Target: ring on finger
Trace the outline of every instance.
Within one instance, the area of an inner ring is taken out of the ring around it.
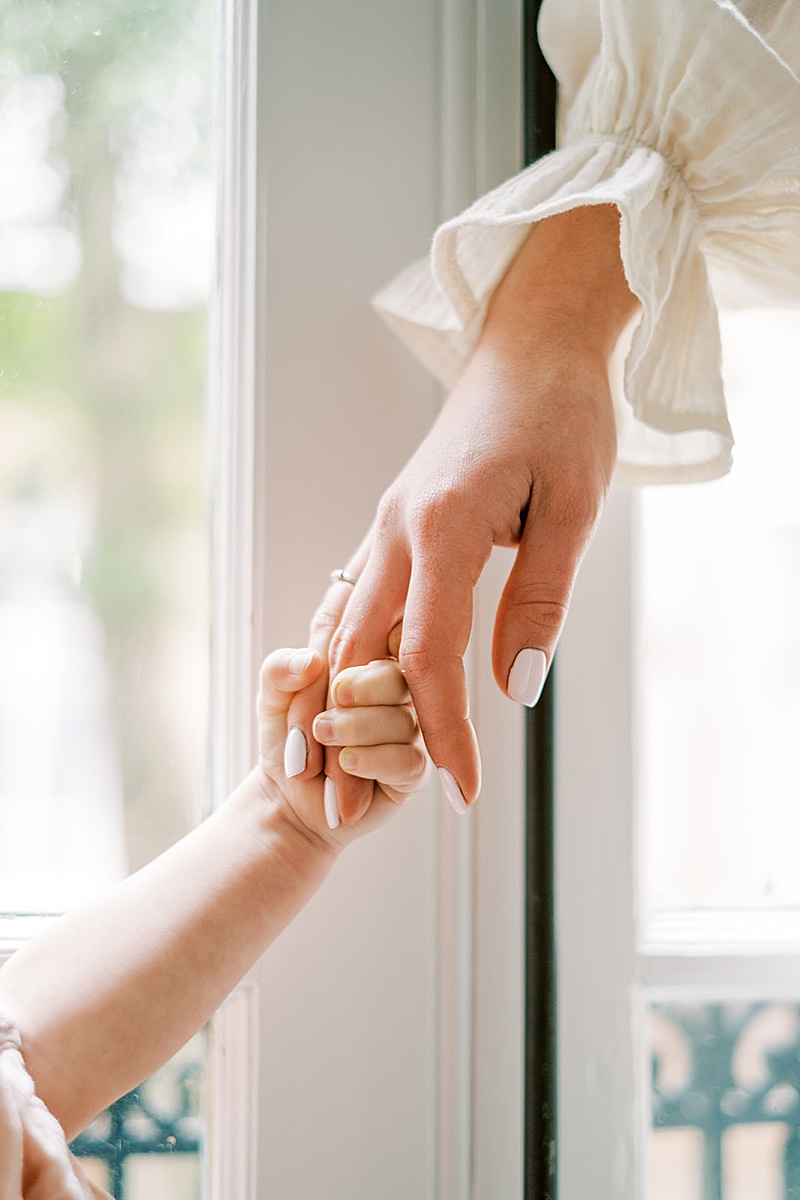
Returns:
[[[340,581],[355,586],[358,582],[358,578],[349,573],[342,568],[337,568],[331,572],[331,579],[335,581]]]

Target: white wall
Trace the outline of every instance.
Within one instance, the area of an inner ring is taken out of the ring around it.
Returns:
[[[249,230],[247,162],[229,158],[226,169],[244,179],[242,204],[228,212],[227,276],[246,311],[237,317],[224,288],[221,330],[241,360],[222,366],[223,383],[240,409],[237,435],[219,444],[232,466],[223,480],[231,512],[224,546],[218,534],[218,571],[240,599],[218,614],[218,679],[230,670],[223,657],[245,652],[236,628],[243,612],[252,612],[252,661],[275,644],[300,643],[331,568],[342,564],[364,531],[380,495],[429,425],[440,399],[435,385],[372,316],[367,298],[400,267],[425,252],[436,221],[517,166],[520,142],[519,3],[457,0],[325,4],[320,0],[261,0],[258,10],[257,106],[253,109],[256,222]],[[475,812],[460,821],[433,788],[384,831],[349,851],[324,889],[266,957],[255,977],[260,996],[259,1112],[256,1128],[258,1197],[282,1200],[421,1200],[521,1194],[521,717],[490,682],[489,639],[501,562],[479,597],[473,668],[473,703],[487,771],[484,794]],[[246,108],[256,74],[246,66],[255,31],[232,0],[225,13],[238,29],[240,79],[229,87],[229,111],[240,105],[238,137],[247,142]],[[244,336],[251,283],[256,323]],[[256,545],[251,580],[247,574],[248,538]],[[253,474],[254,509],[242,508]],[[250,458],[247,421],[256,422]]]

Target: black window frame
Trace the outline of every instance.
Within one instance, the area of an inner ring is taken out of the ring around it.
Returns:
[[[555,876],[554,702],[555,672],[552,668],[538,705],[526,714],[525,930],[524,1119],[523,1143],[524,1165],[524,1200],[558,1200],[557,1082],[557,985]],[[556,80],[538,44],[537,23],[542,0],[523,0],[523,128],[525,165],[529,164],[555,148],[556,124]]]

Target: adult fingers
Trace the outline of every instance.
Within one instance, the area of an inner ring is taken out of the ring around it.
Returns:
[[[401,616],[408,576],[408,561],[401,545],[390,541],[373,547],[369,559],[361,573],[358,584],[353,588],[330,645],[329,666],[332,675],[340,676],[347,668],[367,664],[386,657],[388,634]],[[325,770],[330,782],[328,793],[331,808],[335,802],[341,822],[345,825],[353,824],[363,816],[372,801],[372,787],[341,770],[338,749],[328,749],[325,761]]]
[[[439,775],[443,790],[456,811],[463,812],[476,799],[480,789],[480,760],[476,736],[469,715],[469,701],[463,658],[469,638],[472,621],[473,572],[466,563],[460,564],[456,556],[433,553],[421,553],[415,556],[407,598],[399,656],[400,665],[409,686],[426,746]]]
[[[324,764],[324,749],[313,739],[312,726],[314,717],[326,707],[329,675],[326,669],[312,685],[300,692],[291,702],[287,718],[288,730],[285,753],[285,772],[288,778],[310,779],[322,772]],[[328,587],[312,621],[309,642],[310,646],[319,653],[326,664],[331,641],[346,608],[353,585],[342,579],[333,579]],[[346,573],[355,579],[368,558],[371,530],[345,569]]]
[[[534,495],[516,558],[499,603],[495,624],[492,653],[494,674],[498,685],[511,699],[528,706],[534,706],[539,699],[566,616],[576,574],[597,522],[602,504],[602,492],[591,493],[584,485],[571,491],[543,488],[539,497]]]

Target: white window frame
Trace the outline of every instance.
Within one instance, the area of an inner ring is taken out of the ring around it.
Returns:
[[[214,488],[213,799],[216,804],[250,765],[255,674],[262,651],[286,641],[300,642],[331,567],[341,564],[359,540],[381,492],[426,430],[440,400],[437,388],[367,312],[368,294],[413,255],[423,253],[435,223],[519,167],[521,149],[520,0],[416,0],[408,5],[335,6],[311,0],[222,0],[221,215],[213,460]],[[522,1194],[523,733],[521,712],[497,693],[488,663],[492,621],[508,557],[497,556],[479,589],[470,670],[473,707],[487,778],[482,801],[466,820],[457,819],[433,788],[385,832],[350,850],[328,885],[219,1012],[212,1041],[211,1200],[319,1195],[450,1200]],[[319,162],[318,196],[288,191],[294,180],[314,181],[308,164]],[[334,462],[358,465],[331,494]],[[315,284],[299,302],[296,289],[303,278]]]
[[[769,917],[707,928],[647,926],[639,869],[644,860],[636,806],[636,701],[634,652],[637,616],[634,604],[638,508],[636,492],[620,488],[613,491],[600,528],[581,570],[558,660],[556,721],[557,913],[559,956],[559,1183],[563,1197],[590,1195],[596,1200],[639,1200],[648,1196],[651,1070],[646,1016],[652,1003],[776,1000],[797,1001],[800,991],[800,946],[795,932]]]

